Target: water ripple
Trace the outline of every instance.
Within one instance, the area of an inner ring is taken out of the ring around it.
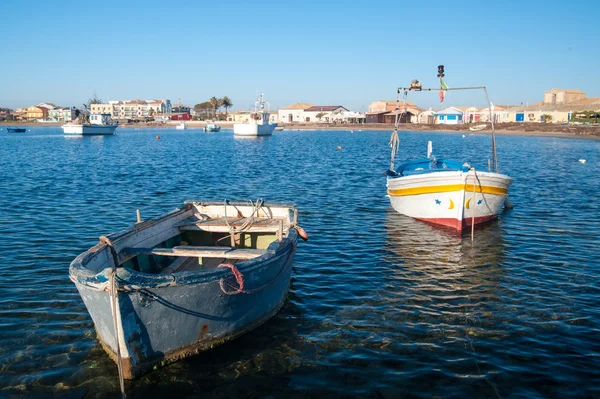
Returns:
[[[153,372],[126,385],[135,396],[204,395],[215,397],[363,396],[368,397],[600,397],[600,263],[597,256],[600,206],[594,195],[600,188],[600,146],[598,142],[546,138],[498,137],[500,168],[515,178],[510,195],[516,206],[498,221],[476,230],[475,241],[404,217],[391,210],[385,194],[385,177],[380,173],[388,166],[388,132],[281,132],[272,137],[247,140],[234,138],[230,131],[207,135],[197,130],[120,130],[116,137],[64,138],[56,128],[33,128],[23,136],[0,135],[0,269],[3,276],[0,285],[0,396],[107,396],[119,392],[116,368],[97,343],[92,321],[68,276],[68,265],[75,256],[96,243],[100,235],[125,228],[135,221],[135,209],[141,209],[144,218],[156,216],[180,205],[184,199],[263,199],[295,202],[300,210],[300,222],[310,235],[310,241],[299,244],[289,298],[280,312],[259,329],[212,351]],[[399,160],[426,153],[427,141],[433,139],[435,153],[442,157],[460,153],[473,163],[488,164],[489,136],[403,133]],[[576,162],[585,154],[586,165]]]

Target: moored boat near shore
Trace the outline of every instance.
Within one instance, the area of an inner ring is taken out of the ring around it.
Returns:
[[[502,174],[484,171],[483,168],[475,168],[470,164],[431,157],[401,164],[393,174],[388,174],[388,194],[392,207],[400,213],[430,223],[445,226],[460,231],[465,227],[494,219],[502,210],[512,178]]]
[[[261,94],[255,103],[255,112],[251,116],[251,120],[247,123],[237,123],[233,125],[234,135],[243,136],[270,136],[278,125],[269,123],[270,119],[270,115],[269,111],[270,107],[269,103],[263,100],[263,95]],[[267,104],[267,109],[265,109],[265,104]]]
[[[494,127],[492,117],[492,156],[488,163],[487,172],[485,167],[476,167],[470,163],[436,158],[432,153],[432,146],[430,141],[427,152],[427,158],[404,163],[395,170],[394,163],[399,144],[397,112],[395,128],[389,144],[392,150],[390,168],[387,172],[387,192],[392,206],[397,212],[426,222],[451,228],[461,232],[465,227],[495,219],[502,210],[508,195],[508,189],[513,180],[509,176],[498,173]],[[456,90],[483,89],[490,104],[485,86],[449,89],[443,81],[444,67],[440,65],[437,70],[440,81],[440,98],[443,102],[446,90]],[[409,87],[398,89],[398,104],[400,104],[400,95],[403,91],[405,104],[408,91],[430,91],[438,89],[423,89],[419,81],[413,81]]]
[[[67,123],[62,126],[64,134],[71,135],[114,135],[115,131],[118,126],[118,122],[112,122],[110,114],[91,114],[89,117],[89,123]]]
[[[299,235],[306,238],[304,231],[297,224],[296,206],[267,204],[259,200],[254,203],[222,203],[186,202],[184,206],[157,218],[138,223],[128,230],[102,237],[99,243],[76,258],[71,264],[69,272],[94,322],[99,340],[109,356],[118,363],[124,378],[131,379],[152,368],[170,363],[233,339],[257,327],[276,313],[282,305],[289,289],[293,261]]]
[[[471,126],[470,125],[469,130],[473,132],[480,131],[481,131],[487,128],[487,125],[485,124],[481,124],[477,125]]]
[[[25,128],[7,127],[7,133],[22,133],[26,132],[26,128]]]
[[[207,132],[219,132],[221,128],[219,125],[218,125],[213,121],[206,121],[206,126],[204,127],[204,131]]]
[[[188,128],[186,123],[182,122],[177,125],[176,126],[176,130],[187,130],[187,128]]]

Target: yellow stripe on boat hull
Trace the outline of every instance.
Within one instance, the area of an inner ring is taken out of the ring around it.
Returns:
[[[407,188],[397,189],[388,189],[388,195],[393,196],[405,196],[425,194],[429,194],[451,192],[464,190],[467,192],[473,192],[473,184],[452,184],[454,185],[424,186]],[[476,193],[492,194],[506,196],[507,196],[508,188],[492,186],[482,186],[476,185],[475,190]]]

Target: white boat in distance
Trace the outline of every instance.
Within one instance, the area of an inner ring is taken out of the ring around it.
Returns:
[[[73,135],[114,135],[115,131],[118,126],[118,122],[112,122],[110,114],[91,114],[89,118],[89,123],[68,123],[63,125],[62,127],[64,134]]]
[[[478,124],[480,125],[476,125],[469,127],[469,130],[473,132],[480,131],[481,131],[487,128],[487,125],[485,124]]]
[[[263,94],[261,94],[255,103],[255,112],[251,116],[250,122],[246,123],[233,124],[234,135],[243,136],[271,136],[278,124],[269,124],[270,112],[270,105],[268,102],[264,102],[263,98]],[[267,104],[267,110],[265,110],[265,104]]]
[[[176,126],[176,130],[185,130],[187,129],[187,125],[183,122],[182,122]]]

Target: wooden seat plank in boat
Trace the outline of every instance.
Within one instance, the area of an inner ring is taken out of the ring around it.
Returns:
[[[240,229],[247,219],[243,218],[239,218],[229,217],[227,218],[218,218],[205,220],[187,221],[182,222],[177,225],[180,231],[190,230],[222,233],[226,233],[230,232],[230,226],[236,229]],[[282,229],[282,219],[264,218],[254,218],[252,222],[248,227],[244,228],[243,232],[254,232],[277,233]]]
[[[171,256],[196,257],[207,258],[238,259],[249,260],[260,256],[268,252],[266,250],[250,249],[239,249],[228,247],[217,247],[211,246],[207,247],[187,246],[178,246],[171,248],[124,248],[121,253],[129,255],[148,255]]]

